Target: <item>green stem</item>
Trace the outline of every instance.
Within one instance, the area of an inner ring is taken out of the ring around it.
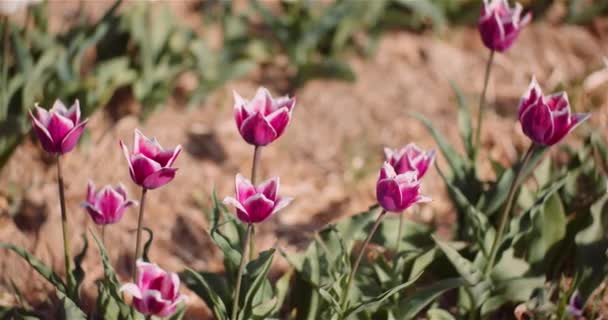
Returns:
[[[237,277],[237,281],[235,291],[234,302],[231,319],[233,320],[237,320],[239,306],[240,294],[242,278],[246,263],[247,259],[247,242],[248,244],[253,230],[253,224],[249,223],[247,227],[246,235],[245,240],[243,244],[243,251]]]
[[[60,201],[61,215],[62,230],[64,251],[65,269],[66,275],[66,280],[68,292],[72,293],[73,284],[72,281],[72,277],[70,276],[71,268],[70,248],[68,224],[67,217],[65,201],[64,187],[64,183],[61,164],[61,156],[59,153],[57,156],[57,170],[58,188]]]
[[[535,148],[534,142],[528,149],[514,178],[509,191],[506,204],[504,209],[501,214],[498,228],[498,232],[494,240],[491,248],[490,255],[488,262],[486,265],[484,273],[487,276],[492,269],[494,265],[498,249],[498,247],[502,240],[508,219],[513,203],[515,192],[519,184],[522,173],[525,169],[527,163],[531,157],[533,153]]]
[[[103,246],[107,248],[105,241],[105,233],[106,227],[107,226],[103,225],[101,227],[101,238]]]
[[[475,142],[476,150],[479,150],[481,143],[480,138],[483,119],[483,115],[485,108],[485,102],[487,90],[489,79],[494,57],[495,51],[491,49],[490,53],[485,70],[484,83],[481,95],[480,97],[479,108],[477,116],[477,123],[475,137]]]
[[[257,175],[258,168],[261,156],[261,147],[259,146],[255,146],[254,148],[254,152],[253,156],[251,174],[251,183],[255,186]],[[249,243],[250,248],[249,253],[249,260],[253,260],[256,251],[255,248],[254,234],[252,234]]]
[[[399,216],[399,224],[397,236],[395,246],[395,254],[399,254],[398,253],[400,249],[400,245],[402,236],[402,230],[404,219],[404,213],[401,213]]]
[[[373,226],[363,244],[353,267],[350,273],[347,281],[346,288],[342,296],[340,303],[340,319],[343,319],[346,305],[348,300],[349,293],[355,276],[360,264],[360,263],[368,245],[386,213],[386,210],[383,209],[378,216]]]
[[[141,254],[141,232],[143,225],[143,221],[145,202],[145,197],[148,189],[142,187],[142,191],[141,195],[139,212],[137,230],[136,237],[136,241],[135,254],[133,260],[133,267],[132,271],[133,281],[135,284],[137,281],[138,274],[137,265],[137,261]]]

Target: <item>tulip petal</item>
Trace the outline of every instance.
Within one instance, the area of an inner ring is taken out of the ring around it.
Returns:
[[[95,201],[96,195],[96,191],[94,182],[91,180],[89,180],[87,186],[87,202],[92,203],[96,202]]]
[[[290,111],[285,107],[278,110],[267,116],[267,120],[270,124],[274,130],[276,134],[276,138],[280,137],[283,133],[289,123],[291,116]]]
[[[243,204],[244,209],[245,208],[249,218],[254,223],[263,221],[267,219],[271,214],[273,210],[274,206],[274,202],[268,199],[262,194],[257,194],[247,199]]]
[[[548,139],[552,137],[554,132],[554,125],[550,110],[544,103],[538,103],[537,104],[525,110],[520,119],[523,132],[531,139],[537,143],[543,145],[547,145]]]
[[[258,112],[265,116],[272,112],[272,107],[273,103],[272,101],[272,97],[270,93],[267,89],[263,87],[259,87],[256,92],[255,96],[249,103],[248,111],[253,113],[254,112]]]
[[[143,182],[143,187],[150,189],[155,189],[164,185],[168,183],[173,180],[178,169],[176,168],[161,168],[161,169],[147,176]]]
[[[256,193],[256,189],[251,182],[240,174],[237,174],[235,178],[236,194],[236,198],[239,202],[243,203],[250,197]]]
[[[76,145],[85,128],[86,124],[88,123],[88,119],[80,123],[75,127],[70,130],[66,135],[61,143],[61,152],[64,153],[70,152]]]
[[[50,134],[46,128],[36,119],[30,111],[30,116],[32,120],[32,127],[42,146],[44,150],[50,153],[56,153],[57,149],[53,140]]]
[[[78,99],[76,99],[74,103],[67,112],[66,115],[69,119],[73,121],[74,125],[80,122],[81,113],[80,104]]]
[[[171,303],[162,299],[161,293],[156,290],[147,290],[143,292],[142,298],[138,301],[134,301],[134,304],[139,311],[144,314],[153,315],[158,315]]]
[[[51,112],[49,113],[58,113],[64,116],[68,113],[68,110],[61,100],[57,99],[56,99],[53,105],[49,111]]]
[[[133,283],[127,283],[120,287],[119,292],[126,292],[135,298],[141,299],[142,297],[142,293],[139,287]]]
[[[393,167],[388,162],[384,162],[382,167],[380,171],[379,180],[387,179],[388,178],[392,178],[396,176],[396,173]]]
[[[552,145],[557,143],[561,141],[565,136],[576,128],[580,124],[586,120],[590,117],[590,113],[578,113],[574,114],[570,114],[566,125],[563,124],[563,121],[560,125],[559,131],[555,132],[549,141],[547,141],[547,145]],[[560,117],[560,123],[564,119]]]
[[[131,160],[131,157],[127,147],[123,142],[122,140],[119,140],[119,144],[123,152],[123,154],[127,161],[131,178],[132,178],[132,180],[138,184],[135,177],[135,174]]]
[[[268,199],[272,201],[276,201],[277,193],[279,188],[279,184],[280,182],[279,177],[274,177],[272,178],[267,180],[263,182],[259,185],[256,188],[257,193],[262,193]]]
[[[294,198],[290,197],[280,197],[276,203],[271,213],[271,215],[273,215],[287,206],[292,202]]]
[[[127,200],[128,196],[127,191],[125,187],[122,183],[120,183],[116,186],[115,190],[122,196],[123,200]]]
[[[402,200],[402,195],[397,182],[392,179],[384,179],[377,182],[376,195],[378,202],[385,210],[395,212],[401,212]]]
[[[143,186],[145,179],[154,173],[160,170],[162,168],[158,163],[142,154],[138,154],[131,157],[131,163],[133,170],[133,179],[137,185]]]
[[[112,217],[121,206],[122,206],[123,202],[122,196],[117,192],[109,185],[103,188],[97,196],[96,203],[96,207],[107,217]]]
[[[244,140],[249,143],[253,145],[259,146],[263,146],[269,144],[277,138],[277,133],[268,121],[264,117],[260,112],[256,112],[244,121],[242,125],[239,130]]]
[[[34,107],[35,111],[36,111],[35,118],[41,123],[43,127],[47,126],[50,120],[50,114],[46,109],[42,108],[36,103]],[[31,110],[29,114],[32,114]]]
[[[134,138],[133,155],[142,154],[151,159],[155,159],[158,153],[162,151],[162,148],[158,142],[155,138],[151,139],[147,138],[139,129],[135,129],[134,134]]]
[[[157,154],[155,159],[154,160],[158,162],[161,166],[165,167],[169,167],[173,164],[177,157],[180,153],[182,149],[181,145],[177,145],[173,150],[161,151]]]
[[[71,120],[57,113],[51,113],[50,119],[48,124],[47,129],[52,139],[57,148],[61,146],[59,145],[66,136],[68,132],[70,132],[74,126]]]
[[[140,288],[147,289],[150,285],[153,280],[165,274],[165,271],[157,265],[153,263],[146,262],[140,259],[137,259],[136,266],[138,270],[138,275],[137,284]]]
[[[247,215],[246,210],[238,200],[232,197],[225,197],[223,201],[224,204],[227,205],[231,205],[235,207],[237,209],[244,212]]]
[[[282,108],[286,107],[290,113],[295,106],[296,102],[296,98],[294,97],[291,98],[287,96],[284,97],[281,97],[274,100],[273,99],[273,103],[272,112],[273,112]]]

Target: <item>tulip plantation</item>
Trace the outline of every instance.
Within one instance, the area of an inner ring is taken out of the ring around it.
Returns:
[[[78,56],[92,55],[93,63],[125,63],[112,78],[132,72],[132,78],[108,91],[107,98],[88,94],[104,86],[98,67],[84,66],[72,79],[95,70],[64,91],[47,84],[39,90],[23,81],[40,75],[40,82],[67,81],[67,72],[44,78],[36,66],[19,76],[19,55],[43,42],[65,41],[39,32],[39,4],[16,0],[4,9],[3,87],[2,100],[20,124],[12,139],[2,140],[7,149],[0,188],[7,188],[0,227],[0,319],[209,319],[232,320],[266,319],[391,320],[422,319],[606,319],[608,315],[608,97],[608,63],[606,59],[606,16],[595,17],[597,36],[580,26],[550,24],[552,10],[528,2],[523,4],[502,0],[485,0],[464,6],[460,14],[475,12],[474,22],[440,33],[416,30],[391,29],[379,38],[378,50],[368,58],[326,54],[324,38],[336,49],[340,41],[357,42],[362,33],[370,37],[399,11],[412,22],[428,13],[423,7],[404,7],[394,12],[393,1],[336,1],[326,7],[328,14],[315,21],[312,6],[298,1],[278,7],[257,0],[250,3],[279,41],[266,56],[244,79],[238,71],[212,80],[195,59],[164,74],[176,60],[218,54],[213,64],[235,65],[236,48],[247,47],[243,54],[261,49],[261,35],[224,40],[219,51],[195,51],[205,43],[197,32],[172,23],[166,45],[156,41],[155,13],[178,6],[174,3],[115,3],[84,36],[98,33],[93,51],[82,50]],[[123,54],[105,62],[101,44],[115,25],[120,25],[123,38],[108,38],[117,48],[132,35]],[[176,82],[187,82],[194,69],[198,71],[191,99],[205,108],[185,109]],[[229,1],[220,7],[231,28],[223,29],[225,38],[245,27]],[[314,72],[336,74],[347,68],[358,76],[352,83],[317,79]],[[273,60],[282,59],[284,78],[263,75]],[[138,104],[151,108],[118,117],[121,105]],[[194,50],[165,56],[161,48],[182,46]],[[28,5],[24,29],[12,12]],[[332,31],[303,37],[299,32],[318,28]],[[337,57],[353,63],[329,66]],[[320,50],[291,54],[310,45]],[[357,32],[351,32],[359,19],[366,22]],[[311,14],[290,16],[289,8]],[[160,111],[151,105],[174,104]],[[46,53],[32,49],[34,60]],[[214,10],[200,2],[198,10]],[[438,2],[428,2],[429,8],[440,8]],[[124,98],[125,89],[131,90],[132,99]],[[103,104],[108,110],[91,111]],[[133,27],[141,23],[152,29]]]

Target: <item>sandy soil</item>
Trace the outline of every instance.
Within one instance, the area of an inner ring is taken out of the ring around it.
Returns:
[[[261,177],[281,176],[281,193],[297,198],[291,206],[259,227],[256,233],[257,248],[261,250],[274,246],[294,251],[307,242],[309,234],[328,223],[363,210],[374,201],[374,185],[384,146],[397,147],[413,141],[424,148],[434,147],[434,141],[420,124],[408,116],[408,112],[422,112],[461,150],[457,137],[456,106],[448,81],[453,79],[467,94],[472,106],[476,105],[482,85],[484,64],[488,54],[473,29],[456,29],[442,35],[393,32],[384,36],[375,56],[367,60],[347,56],[359,78],[353,83],[319,80],[311,81],[295,93],[298,99],[292,123],[283,137],[262,151]],[[174,101],[142,123],[130,116],[113,123],[105,111],[91,116],[88,139],[65,158],[66,192],[74,251],[82,245],[81,234],[96,227],[79,205],[84,200],[87,180],[92,179],[98,185],[121,182],[127,186],[132,198],[139,198],[139,191],[129,178],[127,165],[118,145],[119,138],[131,145],[133,130],[138,127],[147,135],[157,137],[164,146],[183,145],[184,150],[175,163],[179,170],[173,183],[149,193],[145,222],[156,234],[150,258],[169,270],[180,271],[185,264],[196,269],[221,270],[221,257],[206,233],[208,223],[203,210],[208,208],[211,191],[215,188],[220,198],[233,194],[235,173],[249,174],[253,149],[241,140],[232,117],[232,89],[250,97],[259,84],[274,88],[273,83],[259,83],[264,77],[258,72],[247,79],[230,83],[216,92],[199,108],[187,111]],[[608,138],[608,77],[602,69],[602,55],[607,55],[608,43],[599,31],[575,26],[555,26],[539,23],[525,30],[512,50],[496,57],[488,93],[491,108],[483,131],[484,166],[489,167],[489,159],[510,163],[527,144],[515,118],[517,102],[534,74],[547,91],[563,83],[577,86],[570,100],[577,111],[592,111],[594,115],[589,125],[578,131],[599,130]],[[20,146],[0,175],[0,240],[22,245],[58,270],[62,270],[60,217],[54,165],[32,139]],[[12,302],[11,279],[33,304],[44,301],[47,285],[15,256],[0,250],[0,302]],[[133,248],[137,211],[129,210],[120,223],[107,229],[106,240],[116,267],[122,277],[127,280]],[[436,224],[447,234],[454,218],[439,177],[434,171],[424,179],[424,192],[436,200],[410,218]],[[101,274],[97,250],[92,246],[85,262],[87,293],[93,294],[94,280]],[[203,303],[193,295],[189,303],[193,314],[205,315]],[[20,206],[14,217],[8,215],[8,198],[18,195]],[[287,266],[279,257],[274,266],[279,270]]]

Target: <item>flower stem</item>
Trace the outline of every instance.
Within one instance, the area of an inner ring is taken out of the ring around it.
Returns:
[[[251,174],[251,181],[254,186],[255,186],[257,174],[258,166],[260,161],[261,155],[261,147],[259,146],[255,146],[254,148],[254,152],[253,156]],[[253,260],[256,251],[255,248],[254,234],[252,234],[249,241],[249,248],[250,246],[249,255],[249,260]]]
[[[133,278],[133,282],[137,284],[137,272],[138,274],[137,265],[137,261],[141,254],[141,232],[143,225],[143,221],[145,202],[145,197],[147,192],[147,188],[142,188],[140,203],[140,208],[139,212],[137,229],[136,238],[136,244],[135,253],[133,261],[133,267],[132,272]]]
[[[340,306],[340,319],[343,319],[343,315],[345,311],[346,304],[348,300],[348,296],[355,276],[358,269],[363,256],[370,241],[381,222],[387,211],[383,209],[378,216],[373,226],[363,244],[353,267],[349,275],[347,282],[346,288],[341,299]]]
[[[489,78],[493,62],[495,51],[491,49],[490,53],[485,70],[484,83],[481,95],[480,97],[479,108],[477,116],[477,123],[475,137],[475,143],[476,149],[474,150],[479,150],[481,143],[481,131],[483,119],[483,115],[485,108],[485,102]]]
[[[65,269],[66,275],[66,280],[68,292],[72,292],[73,285],[72,281],[72,277],[70,276],[71,268],[70,247],[69,238],[69,234],[67,216],[66,210],[64,188],[64,183],[61,164],[61,155],[57,154],[57,170],[58,188],[60,201],[61,215],[62,230],[64,251]]]
[[[501,214],[498,228],[498,232],[494,240],[492,245],[488,262],[486,265],[484,273],[487,276],[492,269],[494,265],[499,245],[502,240],[507,222],[513,204],[515,192],[520,182],[521,175],[533,153],[535,148],[535,144],[532,144],[527,151],[522,160],[521,165],[517,171],[510,188],[508,194],[507,201],[504,209]]]
[[[245,239],[243,243],[243,251],[237,277],[237,281],[235,291],[234,302],[231,319],[233,320],[237,320],[239,306],[240,294],[242,278],[246,263],[247,259],[247,244],[249,243],[253,229],[253,224],[249,223],[247,227],[246,235]]]
[[[400,245],[402,236],[402,230],[404,219],[404,213],[401,213],[399,216],[399,224],[396,241],[395,244],[395,254],[399,254],[398,253],[400,249]]]
[[[105,231],[106,227],[107,226],[103,225],[101,227],[101,238],[103,246],[106,247],[105,238]]]

